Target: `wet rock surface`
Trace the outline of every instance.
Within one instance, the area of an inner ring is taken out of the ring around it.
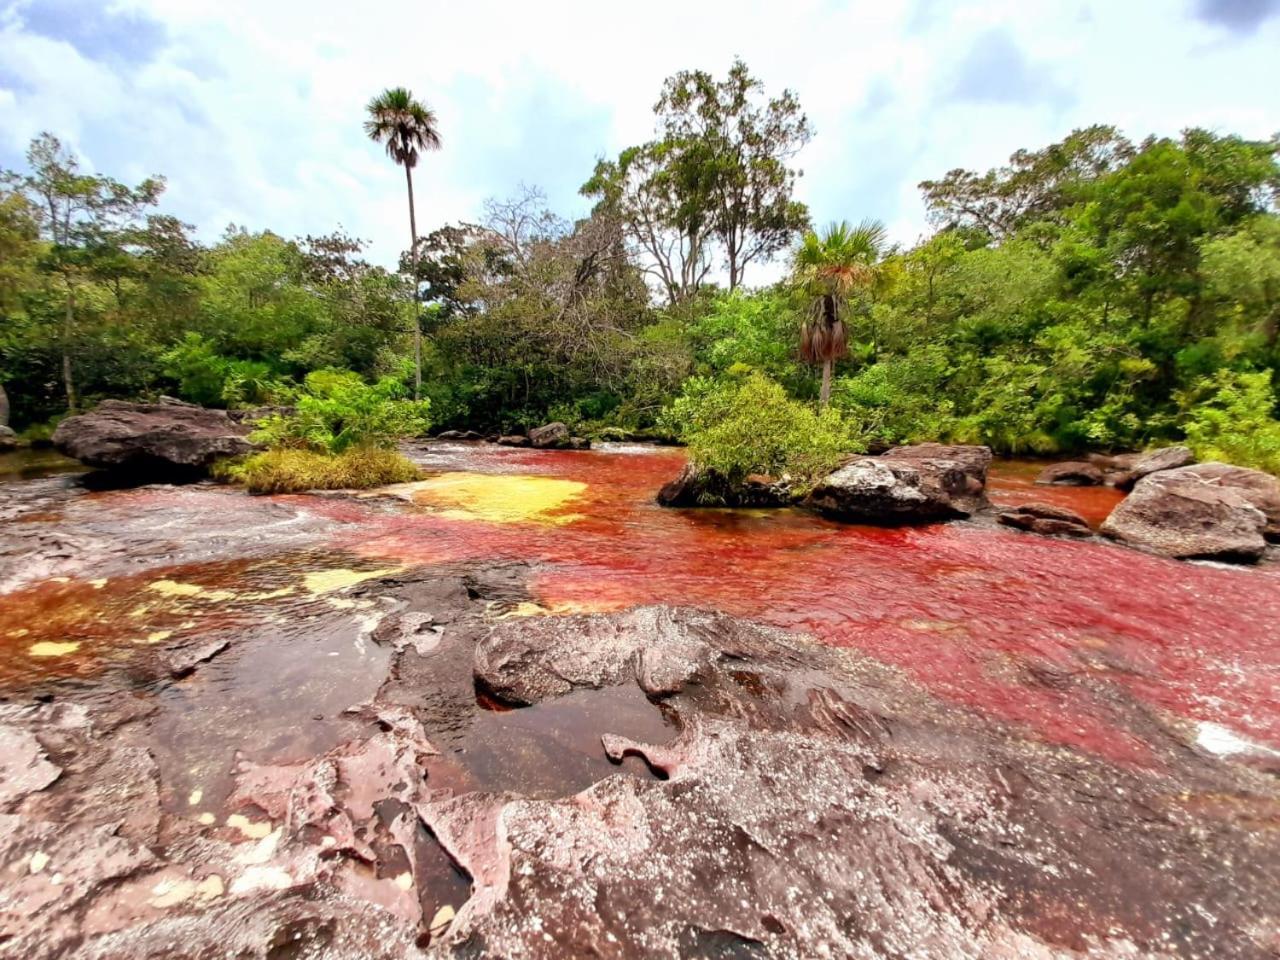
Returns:
[[[1044,503],[1030,503],[1003,510],[997,516],[998,523],[1037,534],[1055,536],[1090,537],[1093,532],[1086,519],[1076,512],[1066,508]]]
[[[497,556],[476,549],[482,523],[422,513],[398,498],[302,497],[251,498],[204,485],[93,493],[56,480],[0,497],[10,561],[0,634],[8,660],[0,672],[0,956],[29,957],[810,957],[1270,957],[1280,943],[1280,808],[1271,693],[1245,681],[1273,669],[1265,647],[1213,643],[1277,614],[1267,572],[1188,567],[1102,545],[1012,536],[975,523],[910,531],[842,527],[793,510],[724,518],[752,531],[704,573],[707,585],[746,574],[769,525],[784,537],[766,565],[794,585],[841,567],[814,542],[873,545],[853,556],[862,594],[824,582],[788,609],[817,616],[787,629],[704,609],[651,604],[617,612],[550,615],[549,559],[509,560],[522,535],[552,546],[599,523],[492,527]],[[1175,580],[1164,596],[1134,583],[1126,612],[1087,623],[1089,571],[1121,555],[1142,581],[1162,570]],[[634,570],[643,530],[667,522],[665,563],[713,513],[671,514],[652,505],[652,479],[636,484],[636,521],[619,547],[619,571]],[[875,624],[891,619],[952,677],[971,669],[991,690],[927,683],[929,663],[884,661],[907,645],[895,632],[877,647]],[[27,577],[18,559],[41,529],[82,546],[53,576]],[[824,618],[849,609],[874,654],[815,643]],[[979,567],[976,555],[1009,550],[1035,584],[1060,567],[1053,603],[1020,591],[1017,565]],[[1233,699],[1258,722],[1193,720],[1202,711],[1159,696],[1184,687],[1194,704]],[[1035,602],[1049,624],[1020,644],[1027,623],[994,616]],[[1000,719],[997,708],[1029,702],[1043,724]],[[995,590],[986,620],[962,605],[979,590]],[[524,466],[534,451],[494,451],[492,462]],[[1181,602],[1200,585],[1200,634]],[[1223,664],[1220,687],[1193,671],[1204,662]],[[1254,620],[1229,617],[1249,597]],[[604,458],[558,455],[576,467]],[[635,460],[606,467],[631,478]],[[465,551],[442,555],[446,535]],[[1097,737],[1075,733],[1097,717]],[[1158,637],[1130,626],[1151,619]],[[889,586],[914,582],[911,599]]]
[[[248,453],[255,447],[247,438],[252,424],[233,421],[225,411],[209,409],[176,401],[148,404],[106,400],[90,412],[70,417],[60,422],[53,438],[54,446],[61,452],[88,465],[143,477],[160,478],[201,475],[216,459]]]
[[[1035,482],[1046,485],[1053,484],[1083,486],[1101,485],[1104,481],[1104,475],[1102,470],[1094,464],[1083,461],[1068,461],[1047,466],[1041,473]]]
[[[898,448],[878,457],[862,457],[854,459],[815,485],[804,504],[831,518],[849,522],[891,525],[934,522],[966,517],[988,506],[984,492],[986,468],[991,459],[988,448],[948,448],[935,445],[920,445],[932,449]],[[954,449],[979,452],[964,458],[947,454]]]
[[[1255,505],[1255,500],[1266,502],[1270,487],[1231,486],[1231,479],[1240,468],[1229,468],[1218,463],[1163,470],[1145,476],[1102,524],[1101,533],[1124,543],[1177,559],[1213,559],[1234,562],[1258,561],[1266,549],[1267,515]]]

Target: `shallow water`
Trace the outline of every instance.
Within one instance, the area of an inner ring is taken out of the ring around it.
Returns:
[[[519,560],[533,565],[532,598],[494,610],[494,616],[532,616],[660,603],[712,607],[811,635],[821,643],[857,649],[912,676],[944,700],[1014,725],[1035,737],[1137,765],[1152,762],[1146,746],[1111,721],[1114,696],[1135,697],[1167,725],[1217,723],[1245,739],[1280,748],[1280,577],[1277,572],[1172,562],[1106,544],[1041,538],[978,522],[894,529],[839,525],[800,511],[662,510],[653,493],[683,465],[682,451],[620,444],[589,452],[548,452],[463,444],[431,444],[413,454],[443,477],[370,495],[253,497],[206,485],[85,493],[10,521],[9,534],[71,536],[73,544],[52,566],[11,570],[12,589],[0,595],[0,695],[15,696],[64,681],[91,685],[120,670],[158,710],[148,729],[165,776],[166,801],[179,808],[197,788],[214,805],[226,794],[235,753],[266,763],[310,756],[351,735],[356,724],[341,711],[368,698],[385,675],[387,656],[350,617],[378,614],[345,591],[362,578],[423,567]],[[654,740],[668,728],[648,701],[616,709],[585,696],[512,714],[482,711],[450,744],[474,786],[545,793],[577,789],[610,771],[597,745],[600,715],[614,709],[619,733]],[[1071,507],[1097,523],[1119,496],[1111,490],[1033,487],[1035,465],[997,464],[990,491],[997,504],[1045,500]],[[231,647],[181,681],[156,672],[130,673],[138,646],[188,640],[193,648],[222,639]],[[2,499],[27,486],[0,484]],[[1061,678],[1088,680],[1064,691]]]

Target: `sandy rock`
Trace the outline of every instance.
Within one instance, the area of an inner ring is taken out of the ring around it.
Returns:
[[[54,446],[61,452],[92,466],[145,476],[199,475],[218,459],[248,453],[255,447],[247,438],[251,429],[249,425],[234,422],[225,412],[177,402],[146,404],[106,400],[91,412],[67,418],[60,423],[53,437]]]
[[[1253,562],[1260,558],[1266,547],[1267,517],[1243,491],[1222,485],[1220,477],[1201,475],[1198,467],[1189,466],[1156,472],[1139,481],[1128,496],[1111,513],[1101,526],[1102,534],[1127,544],[1178,559],[1212,559],[1236,562]]]

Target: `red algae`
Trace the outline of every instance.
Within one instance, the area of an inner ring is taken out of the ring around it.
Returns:
[[[1280,747],[1280,654],[1273,640],[1280,618],[1280,578],[1254,571],[1177,563],[1098,542],[1077,543],[964,524],[894,529],[838,525],[799,511],[664,510],[653,502],[654,491],[680,468],[684,455],[674,450],[551,452],[478,448],[436,456],[436,466],[478,472],[524,472],[574,480],[588,485],[571,509],[582,518],[568,524],[494,523],[443,516],[428,509],[359,509],[349,500],[311,507],[333,520],[360,525],[358,552],[372,560],[409,564],[504,559],[531,561],[539,570],[532,585],[539,605],[549,611],[608,610],[655,603],[709,607],[811,635],[823,643],[857,649],[907,673],[944,699],[1024,727],[1048,741],[1083,748],[1112,759],[1140,763],[1147,759],[1147,748],[1113,724],[1110,697],[1132,695],[1167,718],[1223,723],[1259,741]],[[1098,490],[1039,487],[1032,491],[1097,518],[1104,502]],[[1000,500],[1001,472],[997,467],[995,499]]]

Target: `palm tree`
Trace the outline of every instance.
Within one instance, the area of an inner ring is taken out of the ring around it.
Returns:
[[[856,294],[871,289],[881,277],[881,261],[886,239],[885,226],[878,221],[866,220],[853,228],[845,221],[830,224],[820,236],[811,230],[806,234],[794,256],[795,279],[809,299],[809,307],[801,332],[801,356],[806,362],[822,365],[821,408],[829,404],[834,362],[848,353],[847,336],[844,319],[850,298]]]
[[[415,400],[421,396],[421,329],[418,298],[418,252],[412,176],[420,152],[439,149],[441,142],[434,112],[414,98],[408,88],[388,88],[370,101],[367,107],[368,118],[364,125],[365,131],[373,141],[384,144],[388,155],[405,170],[407,184],[411,238],[410,252],[414,297]]]

